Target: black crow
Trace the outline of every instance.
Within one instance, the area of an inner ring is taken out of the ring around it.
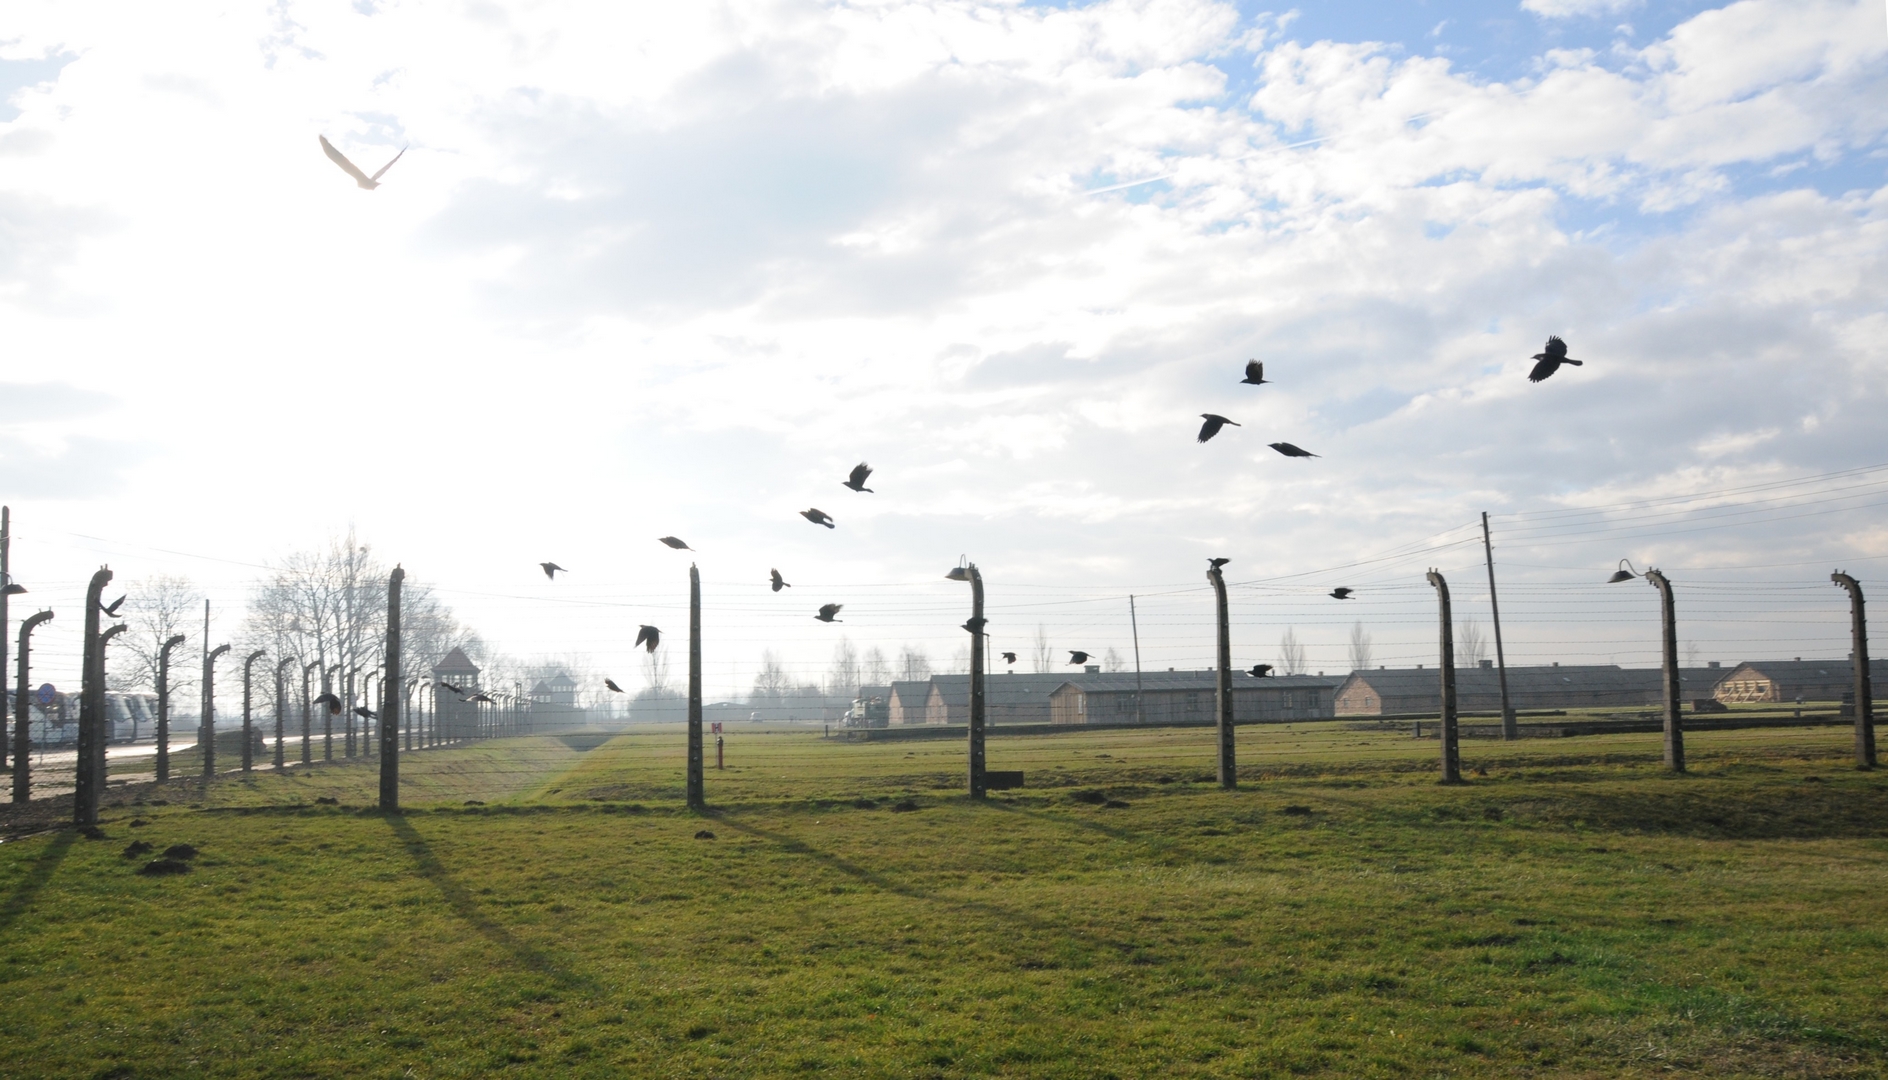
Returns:
[[[1351,598],[1351,594],[1356,590],[1350,587],[1335,587],[1329,595],[1333,598],[1341,600],[1346,600]]]
[[[785,582],[780,572],[776,569],[771,569],[771,590],[777,593],[784,587],[791,587],[790,583]]]
[[[820,621],[830,623],[844,620],[834,618],[844,605],[829,603],[821,606],[818,613],[814,618]]]
[[[108,616],[116,616],[122,604],[126,602],[127,596],[122,596],[108,605],[101,605],[102,612]]]
[[[1285,456],[1290,457],[1308,458],[1321,456],[1305,450],[1289,442],[1277,442],[1269,444],[1270,447]]]
[[[1217,570],[1230,562],[1229,558],[1213,557],[1209,559],[1209,568]]]
[[[378,714],[374,711],[364,706],[357,706],[353,711],[364,718],[369,719],[377,719]]]
[[[836,528],[834,520],[823,511],[816,508],[811,508],[799,513],[810,522],[824,526],[830,529]]]
[[[1273,665],[1265,664],[1256,664],[1247,673],[1253,677],[1267,677],[1273,669]]]
[[[496,704],[495,700],[491,698],[482,692],[474,694],[465,700],[469,702],[480,703]]]
[[[453,693],[463,696],[464,692],[462,689],[452,684],[440,681],[436,685]]]
[[[554,580],[555,573],[560,571],[564,572],[568,572],[566,569],[553,562],[544,562],[539,564],[548,579]]]
[[[975,634],[980,634],[987,624],[987,619],[980,617],[973,617],[965,622],[962,627],[969,632]]]
[[[659,542],[663,543],[673,549],[680,550],[693,550],[687,543],[674,536],[667,536],[659,538]]]
[[[327,157],[352,177],[360,188],[371,191],[379,186],[379,179],[404,155],[405,147],[390,161],[370,177],[365,174],[337,149],[323,135],[318,137],[323,150]]]
[[[1225,425],[1243,426],[1237,423],[1217,414],[1206,413],[1201,415],[1205,421],[1200,430],[1197,441],[1203,443],[1213,438]]]
[[[1263,376],[1263,364],[1256,360],[1249,360],[1245,368],[1245,377],[1240,381],[1244,384],[1260,385],[1269,382]]]
[[[842,482],[843,485],[857,492],[869,493],[874,490],[863,486],[873,470],[867,463],[862,462],[852,469],[848,480]]]
[[[342,710],[342,703],[338,697],[332,693],[325,692],[315,698],[313,703],[319,705],[325,705],[330,715],[338,715]]]
[[[1017,661],[1017,654],[1014,652],[1001,652],[1001,656],[1007,665],[1014,665]]]
[[[659,645],[661,633],[657,627],[645,624],[640,626],[638,634],[632,647],[645,644],[648,652],[653,653]]]
[[[1536,361],[1528,377],[1530,382],[1540,382],[1554,374],[1563,363],[1582,367],[1583,361],[1567,357],[1567,344],[1559,336],[1549,336],[1543,351],[1530,358]]]
[[[606,677],[603,681],[606,687],[611,691],[617,693],[624,693],[621,687],[616,684],[613,680]]]
[[[1072,665],[1085,665],[1090,658],[1090,654],[1084,651],[1071,651],[1068,663]]]

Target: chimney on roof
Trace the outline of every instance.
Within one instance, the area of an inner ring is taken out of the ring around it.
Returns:
[[[1551,663],[1551,666],[1556,668],[1560,666],[1559,662],[1556,661]]]
[[[1720,661],[1710,661],[1706,663],[1708,668],[1716,668],[1720,667]]]
[[[1100,673],[1101,669],[1100,665],[1092,665],[1084,665],[1084,673],[1091,674]]]
[[[1416,670],[1423,670],[1423,665],[1419,662],[1416,666]]]
[[[1802,658],[1799,656],[1793,658],[1796,662],[1800,662]]]
[[[1479,661],[1478,667],[1485,669],[1492,669],[1493,665],[1493,661],[1488,659],[1483,659]]]

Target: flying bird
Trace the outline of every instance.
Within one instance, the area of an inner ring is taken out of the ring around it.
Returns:
[[[1555,373],[1563,363],[1582,367],[1583,361],[1567,357],[1567,344],[1559,336],[1549,336],[1543,351],[1530,358],[1537,362],[1530,372],[1528,377],[1530,382],[1541,382]]]
[[[543,562],[539,564],[548,579],[554,580],[554,576],[556,572],[568,572],[566,569],[553,562]]]
[[[842,621],[834,618],[844,605],[828,603],[821,606],[817,615],[813,616],[818,620],[827,623]]]
[[[1289,457],[1308,458],[1321,456],[1305,450],[1289,442],[1276,442],[1268,445],[1273,449],[1283,455]]]
[[[649,653],[653,653],[659,645],[661,633],[657,627],[645,624],[640,626],[638,634],[632,647],[646,644],[646,648]]]
[[[474,694],[465,700],[476,703],[481,703],[496,704],[495,700],[491,698],[482,692]]]
[[[1269,383],[1263,376],[1263,364],[1256,360],[1248,360],[1245,369],[1245,376],[1240,382],[1244,384],[1259,385]]]
[[[1249,676],[1260,678],[1267,677],[1273,669],[1273,665],[1265,664],[1255,664],[1248,672]]]
[[[780,572],[776,569],[771,569],[771,590],[777,593],[784,587],[791,587],[790,583],[785,582]]]
[[[342,703],[338,697],[332,693],[325,692],[314,699],[314,704],[326,706],[328,711],[331,715],[338,715],[342,710]]]
[[[1084,651],[1071,651],[1068,663],[1072,665],[1085,665],[1090,658],[1090,654]]]
[[[1014,665],[1017,661],[1017,654],[1014,652],[1001,652],[1001,656],[1007,665]]]
[[[364,718],[369,719],[377,719],[378,715],[375,711],[364,706],[357,706],[353,711]]]
[[[1201,415],[1205,421],[1200,430],[1197,441],[1201,443],[1209,441],[1226,425],[1243,426],[1237,423],[1217,414],[1206,413]]]
[[[354,179],[359,187],[366,190],[373,190],[379,186],[379,180],[404,154],[406,146],[384,166],[370,177],[365,174],[337,149],[323,135],[318,137],[323,150],[327,157]]]
[[[812,523],[823,525],[830,529],[837,528],[834,520],[823,511],[816,508],[811,508],[799,514]]]
[[[849,477],[846,481],[842,481],[842,485],[847,487],[856,492],[871,493],[872,489],[863,486],[873,470],[867,463],[862,462],[851,470]]]
[[[1352,594],[1355,590],[1350,587],[1335,587],[1329,595],[1333,599],[1346,600],[1352,598]]]
[[[121,606],[126,602],[127,596],[122,596],[108,605],[101,605],[101,611],[108,616],[116,616]]]
[[[464,692],[461,688],[449,683],[441,681],[436,685],[463,697]]]
[[[973,617],[962,624],[962,628],[973,634],[981,634],[987,623],[987,619],[980,617]]]
[[[606,687],[611,691],[617,693],[624,693],[625,691],[611,679],[606,677],[603,681]]]
[[[1230,562],[1230,558],[1217,557],[1213,557],[1209,559],[1209,568],[1215,570],[1219,569]]]
[[[659,541],[673,549],[680,550],[694,550],[684,541],[674,536],[659,537]]]

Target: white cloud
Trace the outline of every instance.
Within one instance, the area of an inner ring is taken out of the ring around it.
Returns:
[[[1522,0],[1521,8],[1545,18],[1593,17],[1616,14],[1638,5],[1639,0]]]

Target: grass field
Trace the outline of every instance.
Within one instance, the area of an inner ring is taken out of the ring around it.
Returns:
[[[376,767],[366,762],[115,797],[99,841],[61,832],[0,845],[0,1073],[9,1076],[1585,1076],[1883,1076],[1888,1062],[1888,780],[1851,769],[1845,728],[1692,734],[1690,775],[1662,774],[1656,734],[1465,745],[1466,786],[1435,785],[1435,742],[1332,725],[1241,729],[1242,788],[1227,794],[1212,786],[1209,731],[1161,730],[992,739],[990,767],[1025,769],[1029,786],[974,806],[960,795],[961,743],[833,742],[804,731],[732,730],[727,771],[709,770],[709,813],[682,809],[680,732],[511,740],[413,755],[405,764],[407,814],[369,813]],[[132,839],[200,848],[188,874],[143,878],[119,852]]]

